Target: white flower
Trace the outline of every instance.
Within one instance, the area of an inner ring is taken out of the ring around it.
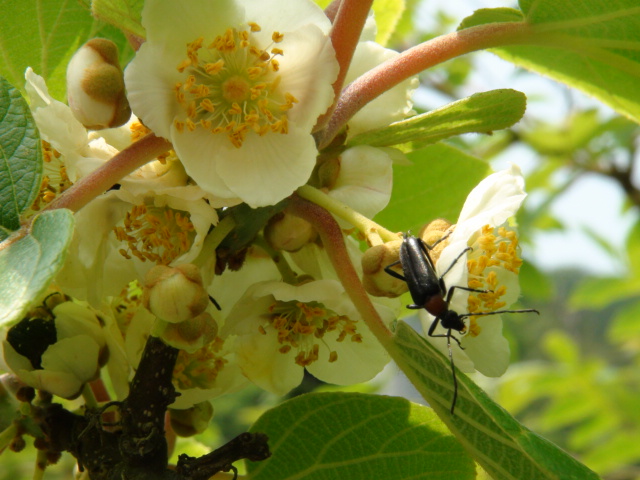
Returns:
[[[24,382],[28,385],[67,399],[78,397],[85,383],[98,377],[100,369],[109,357],[109,351],[103,328],[105,320],[87,307],[77,303],[66,301],[59,304],[45,314],[34,318],[27,317],[10,329],[2,344],[4,359],[8,367]]]
[[[123,188],[110,191],[91,202],[76,214],[76,228],[67,260],[56,278],[56,282],[66,293],[90,302],[93,306],[100,306],[105,296],[115,296],[133,280],[141,281],[149,270],[157,264],[172,265],[192,262],[199,254],[206,236],[211,226],[217,223],[217,213],[203,198],[203,191],[197,186],[178,187],[149,189],[143,193],[135,194]]]
[[[331,26],[321,9],[308,0],[287,3],[286,8],[277,0],[195,0],[187,2],[164,0],[150,0],[145,3],[141,19],[147,33],[147,39],[125,71],[125,81],[132,110],[157,134],[170,140],[189,174],[204,190],[223,198],[239,198],[254,207],[275,204],[307,181],[314,167],[317,153],[311,130],[318,116],[325,112],[333,100],[332,84],[337,76],[338,67],[333,48],[327,35]]]
[[[502,310],[509,307],[519,297],[518,272],[522,262],[518,255],[518,243],[515,231],[506,226],[507,220],[515,214],[525,197],[524,180],[518,167],[513,165],[508,169],[495,173],[486,178],[469,194],[454,230],[449,237],[449,242],[436,262],[436,270],[439,277],[454,263],[456,258],[467,246],[472,248],[458,260],[443,279],[448,290],[455,285],[491,292],[479,293],[456,289],[448,309],[461,314]],[[508,341],[502,336],[502,320],[499,314],[465,318],[466,329],[460,339],[460,343],[464,350],[459,349],[455,341],[451,341],[456,366],[464,371],[476,370],[485,375],[494,377],[502,375],[508,366],[510,353]],[[422,309],[419,314],[426,333],[435,318]],[[447,352],[446,339],[427,336],[428,340],[445,353]],[[433,334],[446,335],[446,330],[440,324]]]
[[[236,352],[243,374],[261,388],[282,396],[301,382],[305,368],[319,379],[329,383],[345,385],[366,381],[374,377],[388,361],[389,357],[361,319],[340,283],[333,280],[319,280],[296,286],[278,282],[265,282],[251,286],[229,315],[223,331],[236,336]],[[394,312],[382,306],[377,306],[386,321],[391,321]]]

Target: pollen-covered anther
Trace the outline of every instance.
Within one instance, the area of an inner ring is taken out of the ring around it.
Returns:
[[[127,245],[127,249],[120,249],[120,253],[128,259],[134,256],[144,262],[148,260],[157,264],[168,265],[175,259],[189,250],[195,236],[195,229],[187,214],[165,207],[149,207],[145,205],[135,205],[125,216],[122,226],[114,226],[114,232],[117,240]]]
[[[276,331],[278,342],[283,345],[277,350],[281,353],[287,353],[293,349],[298,351],[295,358],[296,365],[307,366],[319,358],[319,347],[318,340],[326,344],[324,338],[331,332],[337,332],[335,341],[340,342],[349,337],[356,342],[362,342],[362,336],[356,332],[356,322],[348,317],[335,314],[319,303],[313,302],[306,303],[293,301],[287,302],[276,302],[270,308],[270,324]],[[338,353],[331,350],[328,361],[332,362],[337,360]],[[261,326],[257,330],[266,334],[265,328]]]
[[[39,193],[31,206],[32,211],[39,211],[45,206],[51,202],[72,185],[68,175],[60,153],[56,150],[47,141],[41,140],[44,165],[44,173],[40,187]]]
[[[215,386],[215,382],[219,374],[228,362],[222,355],[221,351],[224,345],[224,340],[217,336],[212,342],[193,353],[189,353],[183,350],[180,351],[173,373],[174,382],[182,389],[195,388],[209,389]]]
[[[517,274],[523,261],[518,257],[518,240],[515,231],[502,227],[496,229],[487,225],[482,228],[480,234],[471,245],[472,249],[468,256],[467,265],[469,274],[468,279],[468,287],[477,290],[485,290],[485,292],[468,296],[468,309],[469,313],[478,312],[489,312],[498,310],[506,306],[505,302],[500,299],[507,294],[507,286],[500,283],[499,270],[506,270]],[[474,329],[470,329],[470,334],[474,335]]]
[[[263,49],[253,34],[260,31],[260,26],[250,21],[246,30],[229,29],[205,46],[207,42],[201,37],[188,44],[186,50],[186,59],[178,65],[176,70],[185,76],[174,85],[174,94],[177,102],[184,110],[185,116],[173,122],[176,132],[195,131],[201,128],[213,135],[225,134],[234,147],[241,148],[248,134],[266,135],[270,133],[285,134],[289,132],[287,113],[298,101],[292,94],[280,90],[279,63],[274,57],[285,55],[284,49],[266,45]],[[273,43],[282,42],[283,35],[275,31],[272,36]]]

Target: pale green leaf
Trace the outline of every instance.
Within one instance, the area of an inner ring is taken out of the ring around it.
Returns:
[[[43,294],[53,278],[64,262],[73,231],[74,217],[70,211],[62,209],[43,213],[34,218],[30,233],[8,245],[1,245],[0,252],[0,317],[0,326],[19,319],[29,307],[33,301]]]
[[[375,217],[376,221],[392,231],[406,231],[411,229],[417,231],[419,227],[437,218],[445,218],[455,223],[469,192],[485,177],[490,173],[490,169],[486,163],[443,143],[440,143],[412,152],[406,156],[414,163],[410,166],[400,165],[394,166],[394,187],[389,205]]]
[[[500,89],[476,94],[449,104],[435,110],[394,123],[387,127],[369,131],[356,136],[347,143],[351,146],[357,145],[390,146],[411,142],[418,146],[431,144],[450,137],[466,133],[489,133],[493,131],[510,127],[521,119],[526,109],[526,98],[523,93],[509,89]]]
[[[20,225],[20,213],[32,204],[39,190],[42,176],[42,151],[39,135],[29,108],[17,89],[13,87],[4,79],[0,76],[0,226],[7,230],[17,230]]]
[[[527,429],[496,404],[474,383],[458,371],[459,392],[454,415],[449,412],[453,394],[453,383],[448,359],[404,322],[399,322],[390,350],[392,357],[457,438],[474,458],[494,479],[517,480],[541,480],[562,479],[589,480],[599,478],[596,474],[553,444]]]
[[[141,12],[144,4],[144,0],[92,0],[91,5],[92,13],[99,19],[118,28],[142,38],[146,37],[145,31],[141,23]]]
[[[317,393],[300,396],[286,402],[267,412],[252,426],[251,431],[268,434],[272,457],[260,463],[249,463],[248,470],[253,480],[291,480],[295,479],[316,480],[366,480],[379,479],[392,480],[421,479],[462,480],[475,478],[475,468],[473,462],[431,409],[400,398],[353,393]]]
[[[515,64],[575,87],[596,98],[626,116],[636,121],[640,120],[640,37],[640,5],[637,0],[617,0],[613,1],[593,0],[519,0],[527,27],[518,34],[517,38],[505,39],[501,47],[490,50],[499,56]],[[506,9],[482,9],[463,21],[461,28],[496,22],[518,22],[518,14]]]

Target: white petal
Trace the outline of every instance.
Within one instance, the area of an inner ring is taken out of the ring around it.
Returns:
[[[341,201],[367,217],[372,218],[388,204],[391,194],[393,177],[392,162],[389,156],[382,150],[372,147],[363,145],[348,149],[340,156],[340,172],[336,182],[329,195]]]
[[[302,28],[304,28],[312,24],[320,29],[326,36],[329,32],[332,25],[322,10],[315,3],[308,1],[303,1],[287,2],[285,9],[282,2],[278,0],[238,0],[238,4],[242,5],[246,11],[246,21],[257,23],[262,29],[261,33],[268,35],[269,41],[271,36],[272,32],[277,31],[281,33],[285,33],[285,40],[287,36],[286,33]]]
[[[173,89],[176,82],[183,80],[183,75],[178,72],[160,46],[146,42],[141,47],[124,71],[125,84],[127,88],[127,97],[134,113],[157,135],[170,139],[170,127],[177,114],[183,111],[182,107],[177,102]],[[173,59],[176,66],[182,59]],[[173,2],[177,4],[182,2]]]
[[[443,337],[434,337],[426,334],[429,330],[434,318],[425,311],[421,309],[418,314],[425,334],[424,338],[448,358],[449,358],[449,349],[447,345],[447,338]],[[452,339],[450,342],[451,346],[451,350],[455,366],[461,371],[470,373],[475,371],[474,364],[467,355],[466,350],[462,350],[458,345],[456,341]],[[433,333],[436,335],[444,335],[448,332],[439,324]],[[452,332],[453,336],[460,337],[457,332]]]
[[[68,106],[52,98],[49,93],[43,78],[34,73],[32,69],[28,68],[25,74],[26,81],[25,88],[30,99],[32,112],[42,139],[48,142],[59,152],[66,156],[86,145],[87,141],[87,132],[85,128],[74,116]]]
[[[303,377],[303,368],[295,363],[295,354],[293,349],[285,354],[278,352],[280,345],[277,340],[277,336],[274,328],[266,328],[267,334],[263,335],[259,333],[252,335],[244,335],[237,339],[238,346],[237,351],[238,363],[244,375],[256,385],[277,395],[283,395],[300,384]]]
[[[165,54],[172,55],[172,59],[179,58],[178,63],[186,57],[186,45],[201,36],[210,43],[217,35],[221,35],[228,28],[235,27],[242,22],[244,14],[241,3],[233,0],[195,0],[183,1],[161,0],[147,0],[144,4],[142,15],[142,23],[146,30],[148,42],[156,43],[164,49]],[[177,64],[170,64],[174,68]]]
[[[370,331],[363,320],[358,320],[357,325],[357,330],[362,336],[362,343],[352,342],[348,336],[343,342],[336,342],[335,337],[329,333],[323,338],[324,342],[319,342],[319,359],[307,367],[307,370],[319,379],[325,382],[341,385],[350,385],[367,381],[371,379],[381,371],[390,359],[388,354]],[[331,363],[327,361],[332,350],[337,353],[337,360]]]
[[[236,148],[227,142],[222,142],[222,147],[207,157],[195,158],[191,155],[195,150],[201,151],[201,146],[185,142],[181,138],[174,145],[188,172],[202,188],[216,194],[212,188],[218,186],[220,182],[215,176],[216,173],[235,195],[253,207],[272,205],[292,194],[294,190],[306,182],[314,169],[317,152],[314,140],[309,132],[303,132],[291,127],[288,134],[268,134],[262,138],[252,132],[246,138],[241,148]],[[215,173],[208,162],[215,162]]]
[[[393,122],[402,120],[412,112],[411,94],[418,86],[417,77],[411,77],[398,84],[369,103],[356,113],[349,121],[349,137],[365,131],[386,126]],[[344,83],[350,83],[363,74],[380,64],[399,55],[396,51],[385,48],[374,42],[360,42],[357,47]]]
[[[277,46],[284,51],[284,55],[277,58],[280,63],[280,69],[281,81],[279,87],[279,91],[291,93],[299,101],[288,113],[289,122],[301,130],[309,132],[315,124],[318,117],[326,111],[333,101],[334,95],[332,84],[336,80],[339,68],[331,42],[320,29],[313,25],[309,25],[305,28],[285,36],[284,41]]]
[[[471,192],[465,202],[452,238],[468,238],[485,225],[498,226],[504,223],[509,218],[514,215],[526,196],[524,189],[524,180],[518,166],[512,164],[510,168],[490,175],[478,184]]]
[[[477,318],[477,322],[482,331],[476,336],[467,335],[461,340],[466,354],[473,362],[476,370],[485,375],[491,377],[498,377],[504,374],[508,366],[510,358],[510,351],[509,344],[502,334],[502,320],[500,315],[491,315]]]

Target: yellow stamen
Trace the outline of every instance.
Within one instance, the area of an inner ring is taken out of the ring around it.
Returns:
[[[178,133],[202,128],[214,135],[225,134],[234,147],[241,148],[249,133],[260,135],[288,133],[288,112],[298,101],[292,94],[280,90],[279,63],[273,57],[285,55],[284,49],[272,47],[270,51],[259,47],[254,33],[261,31],[259,24],[248,22],[246,30],[230,28],[206,45],[204,38],[199,37],[186,45],[186,58],[176,68],[184,77],[174,85],[174,95],[178,104],[184,109],[184,115],[173,121]],[[272,41],[277,44],[283,40],[283,34],[273,31]]]

